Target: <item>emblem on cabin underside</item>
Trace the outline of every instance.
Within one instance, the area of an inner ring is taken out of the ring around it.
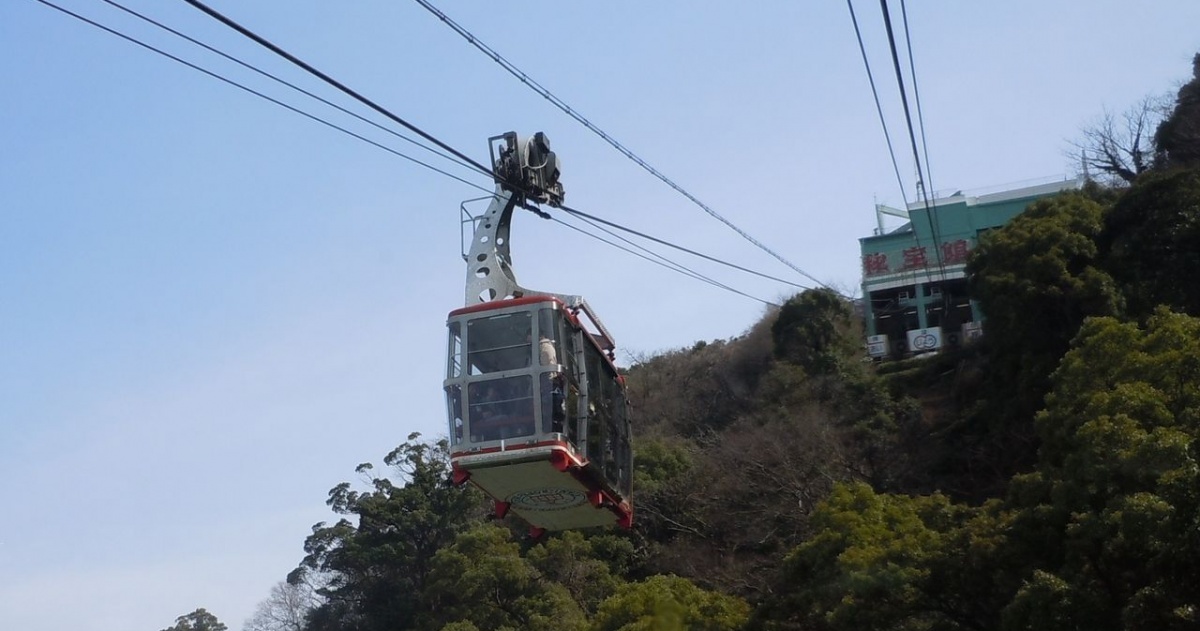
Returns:
[[[574,507],[586,502],[586,495],[581,491],[572,489],[556,488],[539,488],[514,494],[509,501],[516,508],[525,510],[542,511],[549,511],[562,510]]]

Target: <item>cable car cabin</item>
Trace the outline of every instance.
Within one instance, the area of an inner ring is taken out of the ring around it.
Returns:
[[[444,383],[449,415],[454,483],[470,482],[494,498],[498,517],[513,511],[531,524],[534,533],[617,524],[627,528],[632,525],[630,424],[623,381],[612,362],[613,341],[582,297],[531,291],[518,285],[511,266],[510,225],[514,208],[531,209],[546,218],[550,216],[529,204],[561,205],[564,193],[559,177],[559,162],[543,132],[523,141],[514,131],[488,139],[497,188],[484,215],[474,217],[463,207],[464,227],[471,226],[471,246],[462,256],[467,265],[465,307],[449,313],[448,369]]]
[[[450,312],[448,319],[449,339],[447,375],[444,384],[449,412],[452,466],[456,485],[469,481],[495,499],[497,515],[503,517],[510,509],[531,524],[535,532],[613,525],[632,526],[630,425],[623,380],[611,360],[612,341],[583,305],[570,308],[556,296],[538,295],[476,304]],[[590,333],[585,324],[597,325],[601,333]]]

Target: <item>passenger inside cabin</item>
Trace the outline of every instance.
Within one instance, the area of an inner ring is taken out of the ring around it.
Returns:
[[[544,432],[562,433],[565,416],[562,375],[557,371],[542,373],[540,377],[540,388],[542,404]],[[553,341],[543,333],[539,338],[539,365],[544,366],[558,366],[557,350]]]
[[[470,406],[471,426],[470,430],[472,442],[488,441],[528,436],[535,434],[533,404],[529,377],[501,379],[494,383],[472,384]]]
[[[494,384],[487,384],[470,403],[471,419],[471,438],[473,442],[496,440],[501,438],[499,425],[502,415],[499,408],[502,404],[501,397],[497,388]]]
[[[553,341],[543,334],[539,338],[539,351],[540,365],[545,366],[558,364],[557,352],[555,347]]]

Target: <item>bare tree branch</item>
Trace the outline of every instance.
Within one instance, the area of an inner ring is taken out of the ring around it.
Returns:
[[[320,603],[320,598],[312,586],[305,582],[293,583],[281,582],[272,587],[269,597],[259,603],[253,615],[244,625],[244,631],[303,631],[307,614]]]
[[[1081,139],[1070,144],[1079,153],[1083,175],[1094,178],[1096,172],[1107,176],[1112,184],[1132,184],[1139,175],[1152,167],[1156,149],[1154,138],[1154,131],[1169,112],[1169,98],[1160,95],[1146,97],[1119,115],[1107,111],[1095,122],[1081,129]]]

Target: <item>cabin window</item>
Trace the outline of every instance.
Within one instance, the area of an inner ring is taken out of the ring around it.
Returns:
[[[567,391],[564,385],[565,381],[560,373],[543,372],[539,376],[539,386],[541,407],[542,433],[565,433]]]
[[[617,420],[615,427],[619,434],[619,445],[617,453],[618,463],[618,477],[617,481],[618,489],[624,496],[629,496],[631,492],[632,462],[632,451],[630,442],[631,432],[631,423],[629,418],[627,401],[624,395],[624,391],[618,383],[614,399],[616,407],[615,411]]]
[[[617,487],[621,494],[628,498],[631,494],[632,488],[631,482],[632,464],[632,451],[628,437],[621,439],[621,449],[620,456],[621,460],[620,473],[620,477],[617,483]]]
[[[560,369],[560,348],[557,324],[559,314],[553,309],[545,308],[538,311],[538,339],[537,350],[539,373],[538,384],[541,406],[542,433],[563,433],[566,416],[566,380]]]
[[[458,383],[445,387],[448,410],[448,417],[450,420],[450,437],[452,445],[457,445],[463,440],[465,429],[462,400],[462,388]]]
[[[467,361],[471,375],[479,375],[508,370],[526,368],[531,365],[533,354],[531,313],[520,312],[478,318],[468,321],[467,345],[468,355]]]
[[[462,348],[461,325],[456,321],[449,324],[449,343],[448,352],[447,375],[450,378],[457,378],[461,376],[462,370]]]
[[[562,352],[559,359],[560,363],[564,366],[568,379],[578,386],[577,345],[581,337],[565,317],[559,319],[560,332],[559,339]]]
[[[580,334],[565,317],[561,317],[558,322],[560,333],[559,337],[562,352],[559,360],[564,369],[563,373],[567,397],[565,413],[567,417],[564,429],[568,439],[574,447],[579,447],[583,438],[580,424],[582,412],[581,401],[585,400],[581,396],[580,384],[582,376],[578,370],[577,353],[578,343],[582,339]]]
[[[620,387],[615,377],[606,374],[603,382],[602,397],[605,427],[603,432],[604,450],[604,474],[607,479],[614,482],[619,481],[621,466],[620,460],[622,432],[624,419],[624,410]]]
[[[538,320],[538,354],[540,366],[554,366],[560,364],[561,360],[559,337],[557,323],[557,310],[545,308],[539,310]]]
[[[587,458],[598,466],[602,466],[603,438],[602,434],[607,417],[603,401],[601,381],[602,370],[600,364],[601,360],[599,354],[592,346],[585,343],[584,350],[587,408],[585,415],[586,449]]]
[[[535,433],[532,379],[526,375],[468,383],[468,421],[471,442],[482,442],[531,436]]]
[[[564,423],[563,431],[566,433],[567,439],[571,444],[577,447],[580,436],[579,423],[579,402],[580,400],[578,388],[573,381],[568,380],[567,384],[565,408],[566,419]]]

